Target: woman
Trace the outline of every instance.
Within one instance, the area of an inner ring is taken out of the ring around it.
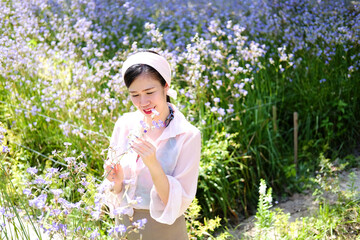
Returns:
[[[154,52],[146,51],[133,54],[123,63],[122,74],[132,102],[137,109],[136,112],[126,113],[116,122],[110,143],[111,153],[104,169],[107,174],[107,180],[114,183],[112,191],[107,198],[107,204],[112,214],[119,211],[123,214],[120,218],[116,217],[116,225],[121,223],[127,226],[140,219],[146,218],[147,222],[144,228],[137,233],[130,234],[128,239],[148,239],[165,240],[174,239],[179,240],[188,239],[186,229],[185,219],[183,215],[195,196],[197,185],[201,145],[201,136],[199,130],[189,123],[184,116],[174,105],[170,103],[169,96],[176,97],[170,86],[171,80],[171,72],[169,64],[165,58]],[[134,141],[127,136],[135,136]],[[140,135],[138,130],[140,125]]]

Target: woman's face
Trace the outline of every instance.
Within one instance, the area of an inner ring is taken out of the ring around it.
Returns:
[[[167,84],[163,87],[160,82],[160,81],[148,74],[142,74],[136,78],[128,88],[131,98],[133,104],[147,117],[151,118],[152,113],[151,109],[157,110],[160,114],[156,119],[161,119],[166,118],[168,112],[168,108],[166,100],[166,95],[169,88]]]

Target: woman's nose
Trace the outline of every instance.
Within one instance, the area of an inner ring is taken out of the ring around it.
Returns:
[[[141,106],[145,106],[149,105],[150,102],[148,97],[146,95],[142,95],[141,97],[140,95],[140,104]]]

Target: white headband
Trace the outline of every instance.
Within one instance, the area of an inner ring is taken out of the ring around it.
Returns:
[[[171,69],[169,64],[167,60],[163,57],[157,54],[150,52],[140,52],[130,56],[123,64],[122,70],[122,74],[123,78],[128,68],[132,66],[132,65],[141,64],[145,64],[150,66],[154,68],[165,80],[169,87],[170,87],[171,79]],[[169,88],[167,95],[168,95],[176,100],[177,94],[178,93],[174,90]]]

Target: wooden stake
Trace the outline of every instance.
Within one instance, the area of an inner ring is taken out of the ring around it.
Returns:
[[[277,110],[276,106],[272,106],[272,112],[273,120],[272,118],[273,122],[273,128],[276,135],[277,132]]]
[[[298,113],[296,112],[295,111],[293,115],[294,121],[294,163],[296,168],[297,168],[298,162]]]

